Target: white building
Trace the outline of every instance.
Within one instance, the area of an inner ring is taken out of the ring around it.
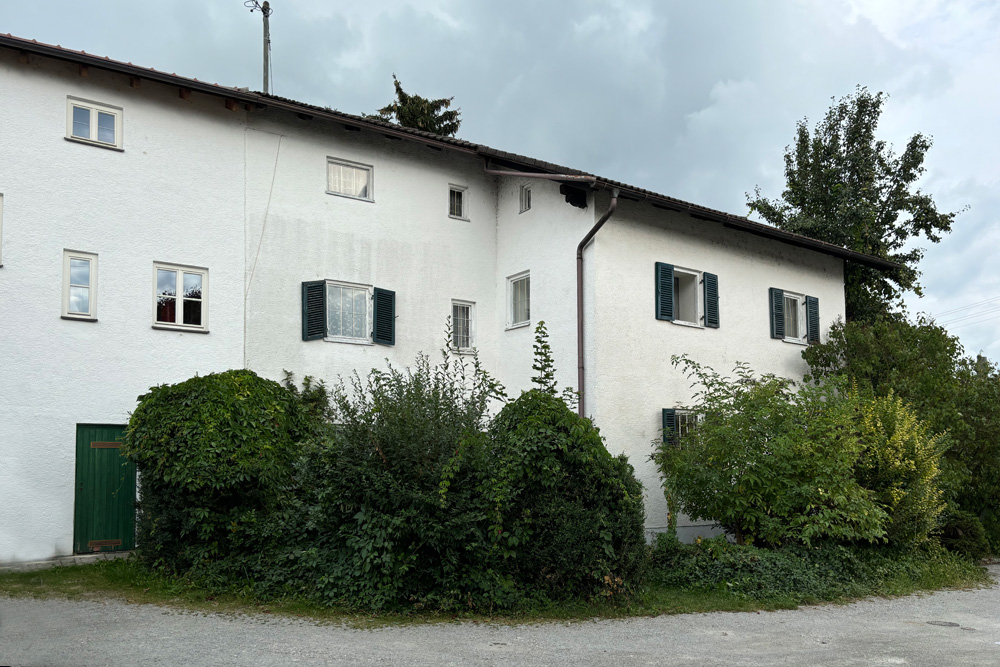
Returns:
[[[627,452],[647,490],[647,529],[663,529],[667,520],[659,479],[648,457],[665,420],[692,397],[689,382],[670,363],[671,354],[683,353],[723,371],[742,359],[760,371],[802,376],[801,346],[819,337],[844,310],[843,269],[845,260],[890,269],[886,262],[628,185],[472,143],[376,122],[280,98],[206,83],[0,34],[0,563],[38,560],[79,552],[129,548],[132,538],[127,507],[134,487],[122,475],[114,440],[147,387],[241,366],[278,380],[284,369],[329,380],[382,365],[386,358],[400,367],[441,348],[446,318],[455,317],[457,346],[478,349],[483,363],[514,395],[530,386],[534,323],[547,322],[561,385],[584,389],[583,411],[596,420],[612,453]],[[577,309],[577,247],[601,219],[605,222],[582,253],[582,312]],[[709,528],[687,525],[689,535]]]

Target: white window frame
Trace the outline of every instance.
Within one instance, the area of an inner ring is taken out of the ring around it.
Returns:
[[[783,291],[783,318],[786,318],[783,323],[786,332],[783,340],[789,343],[807,345],[808,328],[806,318],[806,312],[805,295],[787,291]],[[788,300],[793,300],[795,304],[797,319],[797,330],[798,336],[790,336],[787,332],[787,324]]]
[[[367,345],[374,345],[373,338],[373,304],[374,286],[328,279],[323,289],[327,291],[330,286],[344,287],[354,289],[361,289],[366,291],[366,316],[364,329],[366,334],[362,337],[325,335],[324,341],[333,342]],[[329,292],[325,291],[324,297],[327,305],[325,314],[328,333],[330,329],[329,325],[330,307]]]
[[[468,187],[454,184],[449,184],[448,207],[448,213],[450,218],[466,221],[470,220],[469,212],[468,191]],[[460,215],[454,215],[451,211],[451,198],[453,192],[461,193],[461,197],[462,205]]]
[[[205,333],[209,333],[209,268],[158,261],[154,261],[152,273],[152,328],[156,329]],[[200,274],[202,279],[201,314],[201,325],[184,324],[183,322],[166,322],[157,320],[158,281],[157,271],[160,269],[177,272],[178,288],[175,298],[181,302],[175,311],[177,317],[183,318],[183,273],[195,273]]]
[[[335,157],[331,156],[327,156],[326,189],[326,193],[332,195],[360,201],[374,202],[374,167],[371,165]],[[332,165],[352,168],[358,170],[367,172],[368,177],[367,192],[367,196],[361,197],[349,193],[332,190],[330,186],[330,171]]]
[[[531,300],[530,293],[530,271],[524,271],[519,273],[512,275],[507,278],[507,296],[506,300],[507,304],[507,324],[506,329],[514,329],[529,326],[531,322],[530,305]],[[521,322],[514,321],[514,289],[515,283],[525,278],[529,278],[528,295],[528,319]]]
[[[123,108],[71,96],[67,96],[66,140],[122,151],[123,147]],[[115,116],[115,138],[114,142],[101,141],[95,138],[98,126],[98,112]],[[73,135],[73,111],[74,107],[86,109],[90,112],[90,137],[85,137]]]
[[[703,272],[695,270],[674,266],[674,275],[675,285],[673,286],[674,298],[674,318],[673,323],[684,326],[690,326],[700,328],[704,328],[704,290],[702,286],[703,276]],[[677,283],[679,275],[692,277],[695,282],[695,306],[694,321],[684,320],[679,317],[679,305]]]
[[[450,344],[453,351],[459,353],[471,353],[476,345],[476,306],[475,302],[456,299],[451,300],[452,312],[452,336]],[[468,346],[461,347],[454,345],[454,328],[455,324],[454,315],[454,309],[456,306],[469,308],[469,335]]]
[[[687,409],[677,408],[674,413],[677,426],[676,431],[678,439],[683,438],[703,420],[704,415]]]
[[[531,209],[531,185],[525,184],[520,186],[519,207],[519,214],[527,211]]]
[[[62,301],[61,317],[68,320],[97,321],[98,263],[98,255],[94,253],[64,249],[63,254]],[[90,262],[89,284],[85,286],[89,289],[88,302],[89,311],[85,313],[71,312],[69,308],[69,304],[71,281],[71,263],[73,259],[85,260]]]

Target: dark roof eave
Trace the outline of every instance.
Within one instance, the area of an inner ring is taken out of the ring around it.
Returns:
[[[297,113],[304,113],[343,124],[365,126],[372,131],[433,146],[513,163],[530,169],[557,174],[594,176],[585,172],[462,140],[400,126],[262,93],[205,82],[82,52],[20,38],[7,34],[0,34],[0,45],[65,61],[101,68],[255,105],[271,106]],[[704,207],[615,181],[595,177],[598,188],[619,188],[630,199],[649,202],[659,207],[687,213],[697,218],[721,223],[728,227],[837,257],[881,270],[894,270],[903,268],[896,263],[782,230],[741,217]]]

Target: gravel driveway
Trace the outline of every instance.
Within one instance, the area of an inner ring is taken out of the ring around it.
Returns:
[[[907,665],[1000,665],[1000,585],[989,589],[945,592],[890,600],[874,599],[843,606],[829,605],[774,612],[693,614],[634,619],[504,626],[463,623],[416,625],[359,630],[267,616],[202,615],[147,605],[132,605],[120,602],[85,602],[0,598],[0,665],[414,665]],[[1000,576],[1000,566],[990,567],[995,580]]]

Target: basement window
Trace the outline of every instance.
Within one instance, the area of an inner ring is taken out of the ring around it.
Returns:
[[[115,107],[74,97],[67,97],[67,115],[66,138],[68,140],[122,150],[122,124],[123,110],[119,107]]]

